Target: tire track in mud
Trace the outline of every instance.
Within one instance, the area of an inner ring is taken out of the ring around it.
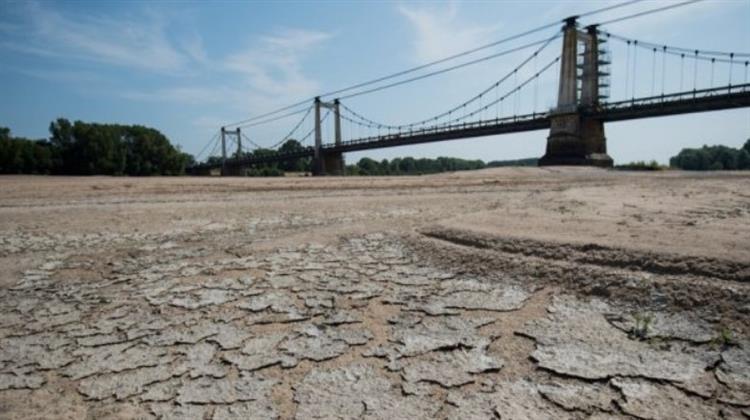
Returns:
[[[632,250],[623,248],[608,247],[592,243],[583,244],[551,242],[525,238],[502,237],[464,230],[433,226],[418,230],[422,235],[460,245],[512,254],[520,254],[525,256],[574,263],[595,265],[665,275],[696,275],[724,280],[743,282],[750,282],[750,262],[741,262],[709,257],[685,256],[674,254]]]

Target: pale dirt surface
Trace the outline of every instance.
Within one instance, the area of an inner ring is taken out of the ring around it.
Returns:
[[[742,419],[750,416],[750,173],[635,173],[583,168],[507,168],[419,177],[242,179],[212,178],[0,177],[0,419],[254,418],[451,419]]]

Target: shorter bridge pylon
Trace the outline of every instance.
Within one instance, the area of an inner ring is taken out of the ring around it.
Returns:
[[[345,164],[342,152],[324,151],[322,143],[321,108],[326,108],[332,111],[334,115],[334,141],[336,146],[341,146],[340,106],[338,98],[331,102],[322,102],[319,97],[315,97],[315,140],[314,155],[312,163],[312,172],[314,176],[329,175],[344,175],[345,171]]]

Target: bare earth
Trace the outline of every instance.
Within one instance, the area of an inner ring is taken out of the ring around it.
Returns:
[[[750,419],[750,173],[628,173],[585,168],[510,168],[420,177],[248,179],[233,178],[92,178],[0,177],[0,418],[7,419],[273,419],[343,418],[348,419]]]

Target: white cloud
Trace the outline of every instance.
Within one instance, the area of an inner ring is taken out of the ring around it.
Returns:
[[[302,60],[312,51],[310,50],[328,39],[332,36],[324,32],[286,29],[275,34],[261,37],[258,41],[243,51],[231,54],[223,61],[225,69],[240,74],[244,79],[246,84],[256,93],[274,98],[280,96],[286,98],[293,96],[297,98],[312,95],[318,88],[318,84],[306,76],[302,70]]]
[[[464,22],[459,19],[457,3],[449,3],[446,7],[426,6],[414,7],[401,5],[398,10],[409,22],[413,26],[416,36],[414,43],[415,54],[419,62],[432,61],[489,42],[500,29],[499,25],[486,26],[478,25],[474,22]]]
[[[332,37],[329,33],[296,29],[284,29],[249,42],[244,49],[229,54],[222,59],[213,59],[214,67],[204,69],[205,75],[215,82],[168,87],[151,91],[130,91],[121,95],[128,99],[135,100],[189,104],[221,104],[238,113],[238,119],[314,95],[319,89],[319,83],[304,73],[303,61],[317,47]]]
[[[188,86],[179,86],[146,91],[135,90],[123,92],[121,96],[127,99],[154,102],[169,102],[194,105],[199,104],[211,105],[226,102],[231,103],[232,99],[236,99],[234,92],[222,87]]]
[[[22,31],[12,25],[0,25],[0,30],[7,35],[3,47],[31,54],[72,58],[152,71],[167,72],[183,69],[189,61],[190,56],[183,53],[167,39],[165,25],[161,20],[153,16],[125,17],[113,18],[91,15],[69,16],[45,7],[39,3],[32,2],[25,5],[22,11],[24,26]]]

